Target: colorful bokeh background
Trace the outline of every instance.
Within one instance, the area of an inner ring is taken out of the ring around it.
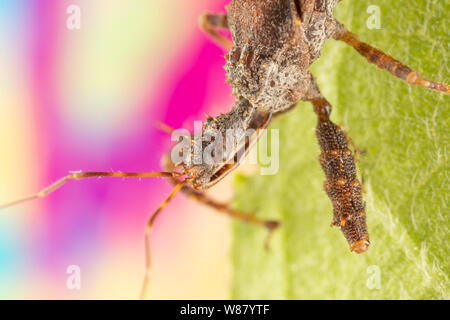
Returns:
[[[222,12],[227,0],[168,1],[150,0],[57,0],[0,0],[0,203],[35,192],[73,170],[153,171],[161,170],[160,159],[170,148],[170,138],[154,126],[159,120],[175,127],[192,128],[194,120],[204,119],[204,112],[214,114],[227,111],[233,102],[230,88],[225,84],[224,53],[198,29],[198,17],[203,11]],[[71,182],[47,198],[5,210],[0,212],[0,299],[53,299],[138,298],[144,271],[144,229],[149,215],[171,191],[171,186],[161,178],[142,180],[105,178]],[[229,220],[179,195],[166,209],[157,222],[152,236],[153,266],[150,298],[229,299]],[[70,290],[65,286],[69,275],[66,271],[71,264],[81,267],[81,290]],[[66,11],[71,4],[81,8],[81,30],[69,30],[65,23],[70,15]],[[229,183],[225,183],[214,192],[223,200],[230,196]]]

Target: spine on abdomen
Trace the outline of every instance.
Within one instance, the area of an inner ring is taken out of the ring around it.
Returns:
[[[321,151],[319,161],[325,173],[326,179],[324,183],[324,188],[332,202],[334,212],[333,225],[340,227],[340,228],[348,242],[351,250],[360,253],[364,252],[368,249],[369,243],[369,237],[366,222],[365,206],[362,196],[362,186],[357,177],[355,159],[352,152],[348,147],[347,136],[343,130],[329,119],[329,114],[331,111],[331,107],[325,99],[312,101],[319,119],[316,132]]]

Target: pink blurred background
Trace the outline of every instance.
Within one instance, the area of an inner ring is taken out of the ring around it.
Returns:
[[[224,12],[225,0],[168,1],[150,0],[58,0],[0,0],[0,199],[0,203],[37,191],[73,170],[161,171],[160,160],[171,144],[169,136],[154,127],[159,120],[175,127],[192,128],[194,120],[204,120],[204,112],[214,115],[229,110],[233,101],[230,88],[225,83],[224,52],[202,33],[198,26],[198,17],[203,11]],[[171,191],[171,186],[161,178],[137,181],[107,178],[71,182],[47,198],[0,212],[0,299],[24,298],[51,299],[138,298],[144,271],[144,230],[148,217]],[[229,220],[179,195],[165,210],[157,221],[152,237],[153,265],[150,298],[229,299]],[[75,264],[81,268],[81,290],[68,290],[66,268]],[[70,15],[66,11],[70,5],[77,5],[81,10],[81,30],[69,30],[65,23]],[[226,199],[230,195],[229,180],[215,191]]]

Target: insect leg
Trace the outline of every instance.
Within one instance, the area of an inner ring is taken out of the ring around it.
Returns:
[[[337,40],[343,41],[352,47],[363,56],[371,63],[376,64],[381,69],[386,70],[396,77],[401,79],[412,85],[418,85],[433,90],[446,93],[450,93],[450,86],[446,84],[432,81],[422,78],[419,73],[387,54],[378,49],[371,46],[359,40],[358,36],[345,29],[345,26],[338,24],[338,30],[334,37]]]
[[[347,142],[351,145],[353,149],[356,154],[362,155],[366,154],[366,151],[358,147],[348,133],[344,128],[341,128],[346,138]],[[358,159],[357,160],[358,162]]]
[[[273,233],[277,228],[281,224],[277,221],[273,220],[264,220],[257,217],[253,214],[243,212],[232,208],[229,203],[221,203],[213,199],[207,195],[203,192],[196,190],[189,185],[184,185],[181,191],[192,199],[192,200],[197,201],[233,218],[249,223],[267,228],[269,233],[266,239],[265,246],[267,248],[269,248],[269,241]],[[168,156],[163,157],[163,162],[166,170],[173,170],[174,168],[173,164]],[[170,178],[169,181],[174,184],[176,184],[179,182],[174,178]]]
[[[158,122],[156,126],[158,129],[170,135],[176,130],[172,127],[164,123],[160,122]]]
[[[78,180],[87,178],[102,177],[140,178],[157,177],[164,177],[169,178],[173,177],[173,173],[169,172],[158,172],[136,173],[110,172],[88,172],[76,171],[78,172],[73,172],[66,176],[60,179],[54,183],[35,194],[7,203],[0,205],[0,209],[2,209],[36,199],[45,197],[46,196],[63,186],[67,181],[72,180]]]
[[[227,30],[229,29],[227,19],[227,15],[221,14],[215,14],[203,13],[200,18],[200,26],[202,30],[203,30],[210,36],[221,46],[225,49],[229,50],[233,47],[233,43],[227,38],[223,35],[218,32],[217,29],[222,29]]]
[[[245,222],[257,225],[262,226],[268,229],[269,233],[265,243],[265,247],[269,248],[269,241],[275,229],[281,224],[277,221],[273,220],[264,220],[257,217],[253,214],[242,212],[238,210],[233,209],[228,203],[220,203],[212,199],[205,194],[201,192],[196,191],[192,188],[188,186],[183,187],[183,192],[189,195],[191,199],[192,199],[215,209],[220,212],[242,221]]]
[[[150,218],[147,223],[145,235],[145,244],[146,264],[145,275],[142,288],[141,295],[141,299],[145,299],[149,288],[150,281],[151,259],[150,237],[153,226],[156,219],[164,208],[183,187],[186,183],[186,180],[181,182],[177,183],[173,190],[166,200],[162,203]]]

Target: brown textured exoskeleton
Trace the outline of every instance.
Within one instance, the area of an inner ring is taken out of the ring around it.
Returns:
[[[276,221],[266,221],[249,214],[234,210],[228,204],[218,203],[201,192],[213,186],[239,165],[244,157],[274,116],[290,110],[300,100],[312,102],[318,118],[316,131],[321,151],[320,162],[326,177],[324,187],[333,204],[334,212],[333,225],[339,226],[348,242],[351,250],[357,253],[365,252],[369,245],[369,237],[366,224],[365,207],[362,196],[362,185],[357,178],[354,153],[347,147],[351,141],[341,128],[330,121],[332,107],[321,94],[310,72],[310,66],[319,56],[326,40],[332,38],[349,44],[370,62],[412,85],[417,85],[449,94],[450,89],[448,85],[423,79],[419,74],[395,59],[361,41],[333,17],[333,9],[340,0],[232,0],[227,9],[227,14],[204,14],[201,18],[201,27],[222,46],[229,51],[226,57],[227,80],[232,87],[236,102],[230,112],[214,118],[208,117],[203,127],[203,133],[209,133],[216,137],[224,137],[227,129],[254,130],[254,134],[233,150],[225,150],[220,161],[209,163],[196,163],[190,156],[180,163],[175,163],[168,157],[163,158],[167,172],[133,173],[111,172],[73,172],[39,193],[5,205],[0,208],[45,196],[69,180],[96,177],[167,177],[175,186],[174,190],[149,219],[146,231],[146,274],[142,291],[143,298],[148,289],[150,268],[150,232],[155,219],[164,207],[180,190],[201,202],[237,218],[263,226],[272,231],[280,224]],[[202,140],[195,140],[188,150],[181,150],[186,155],[195,154],[198,148],[214,147],[216,140]],[[218,29],[230,30],[233,42],[220,33]]]

